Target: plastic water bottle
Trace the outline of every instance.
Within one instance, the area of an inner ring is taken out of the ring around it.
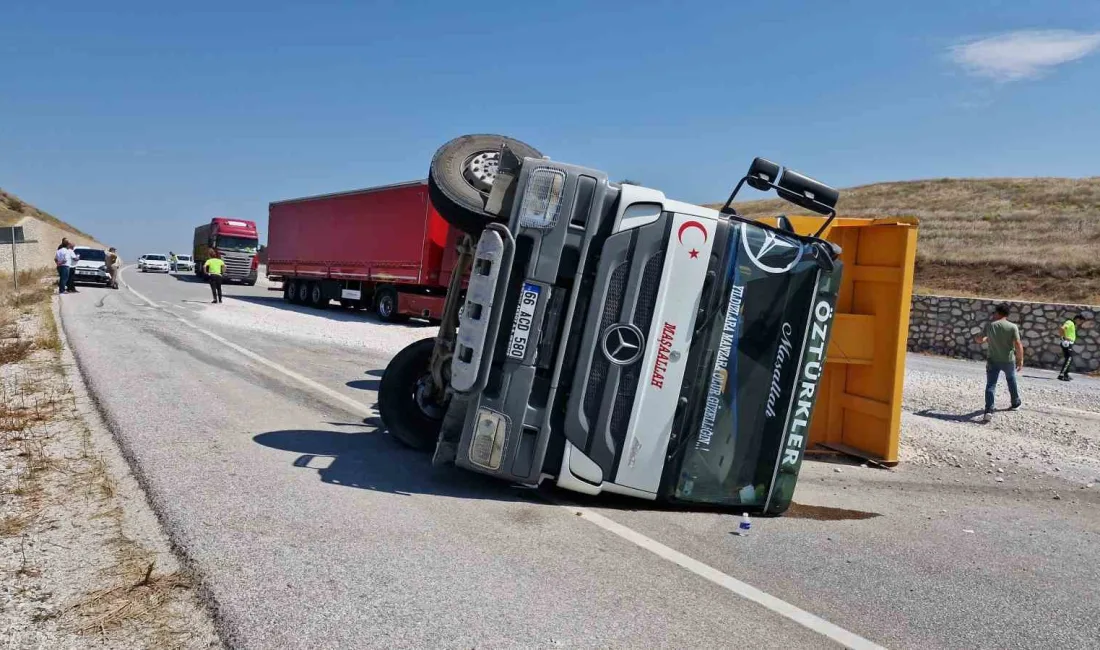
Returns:
[[[751,527],[751,521],[747,513],[743,513],[741,517],[738,529],[738,535],[745,536],[749,534]]]

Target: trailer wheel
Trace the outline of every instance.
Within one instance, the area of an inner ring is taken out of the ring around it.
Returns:
[[[308,304],[309,292],[309,283],[305,281],[299,281],[296,283],[297,293],[297,298],[296,302],[303,305]]]
[[[389,433],[402,443],[414,449],[428,451],[434,449],[447,408],[447,404],[438,404],[430,399],[428,387],[430,380],[430,362],[435,343],[435,338],[427,338],[407,346],[392,359],[385,369],[379,388],[378,407],[382,421]]]
[[[319,309],[327,309],[329,302],[329,298],[325,295],[324,288],[321,282],[311,282],[309,288],[309,306]]]
[[[465,135],[452,140],[438,149],[431,163],[428,181],[430,199],[434,207],[447,222],[459,229],[472,234],[479,234],[487,224],[499,219],[484,209],[498,169],[501,148],[504,144],[519,158],[530,157],[539,159],[543,155],[532,147],[520,141],[497,135]]]
[[[399,301],[397,292],[391,288],[387,287],[376,290],[376,312],[380,319],[385,322],[395,322],[400,319],[399,312]]]

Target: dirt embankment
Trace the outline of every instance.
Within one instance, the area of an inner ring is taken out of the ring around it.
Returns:
[[[1100,304],[1100,204],[1100,176],[1080,179],[1054,178],[939,179],[875,184],[842,190],[838,208],[840,216],[863,217],[915,216],[921,219],[918,241],[916,283],[919,292],[1056,302]],[[737,210],[750,217],[796,212],[798,208],[780,200],[737,203]]]
[[[54,265],[54,254],[62,238],[69,238],[75,245],[102,248],[106,247],[93,237],[50,214],[45,212],[7,192],[0,190],[0,230],[5,243],[0,246],[0,272],[10,273],[14,266],[21,270],[52,269]],[[13,266],[13,252],[11,244],[11,225],[17,228]]]

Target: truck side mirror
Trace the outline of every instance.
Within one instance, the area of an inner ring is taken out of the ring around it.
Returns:
[[[835,215],[835,207],[839,197],[839,191],[809,177],[790,169],[784,169],[777,185],[777,193],[784,199],[802,207],[822,215]]]
[[[755,189],[762,191],[768,191],[775,182],[779,175],[781,166],[771,161],[757,156],[753,161],[746,175],[746,182]]]

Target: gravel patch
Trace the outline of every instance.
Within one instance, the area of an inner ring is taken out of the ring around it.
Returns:
[[[277,299],[261,304],[234,299],[228,296],[223,304],[202,309],[198,316],[201,320],[211,324],[278,337],[284,337],[318,344],[360,348],[391,355],[408,345],[423,338],[435,336],[439,327],[420,321],[411,321],[407,324],[382,322],[366,312],[345,310],[334,305],[326,311],[290,304]]]
[[[1100,390],[1094,381],[1085,378],[1069,383],[1058,382],[1027,369],[1021,383],[1021,397],[1025,405],[1019,412],[997,411],[989,424],[981,423],[984,378],[959,364],[953,362],[943,366],[943,370],[907,370],[902,414],[901,463],[954,468],[971,473],[977,471],[988,474],[990,482],[1022,481],[1043,476],[1058,477],[1081,487],[1100,484]],[[997,408],[1006,408],[1009,399],[1003,383],[998,387]]]

